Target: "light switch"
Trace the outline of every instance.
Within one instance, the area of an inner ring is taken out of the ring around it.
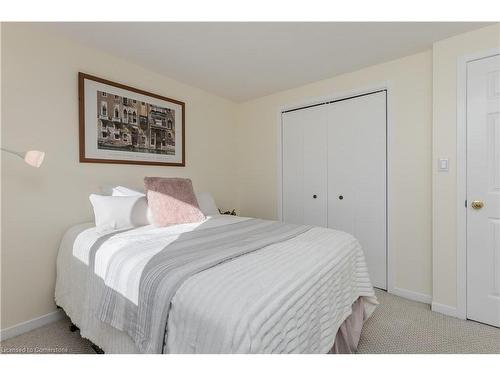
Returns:
[[[438,159],[438,171],[441,172],[448,172],[449,170],[449,159],[447,158],[442,158]]]

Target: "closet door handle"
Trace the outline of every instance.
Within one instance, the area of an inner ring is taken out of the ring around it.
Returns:
[[[339,195],[338,199],[341,200],[345,199],[344,198],[343,195]]]
[[[313,199],[316,199],[317,197],[317,195],[315,193],[313,196]]]

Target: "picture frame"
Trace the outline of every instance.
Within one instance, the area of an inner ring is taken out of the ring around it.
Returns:
[[[156,94],[88,74],[78,72],[79,121],[79,160],[83,163],[103,163],[171,166],[185,166],[185,103],[181,101]]]

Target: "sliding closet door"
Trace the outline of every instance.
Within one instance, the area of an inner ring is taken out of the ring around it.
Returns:
[[[327,142],[326,138],[327,110],[325,106],[318,106],[284,113],[282,117],[283,199],[283,221],[292,223],[316,225],[326,227],[327,223]]]
[[[330,228],[343,230],[354,235],[360,242],[364,251],[371,280],[374,286],[386,289],[386,91],[340,101],[328,105],[328,124],[327,128],[328,150],[328,224]]]

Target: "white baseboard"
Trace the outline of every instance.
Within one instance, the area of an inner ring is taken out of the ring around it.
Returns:
[[[431,304],[432,300],[432,296],[423,293],[412,291],[406,289],[394,287],[391,291],[392,294],[411,300],[428,304]]]
[[[64,312],[61,310],[57,310],[48,314],[23,322],[18,324],[4,329],[0,330],[0,341],[1,341],[17,336],[61,319],[65,316]]]
[[[432,302],[431,307],[432,311],[440,313],[445,315],[450,316],[457,318],[461,318],[459,315],[456,307],[454,307],[435,302]]]

